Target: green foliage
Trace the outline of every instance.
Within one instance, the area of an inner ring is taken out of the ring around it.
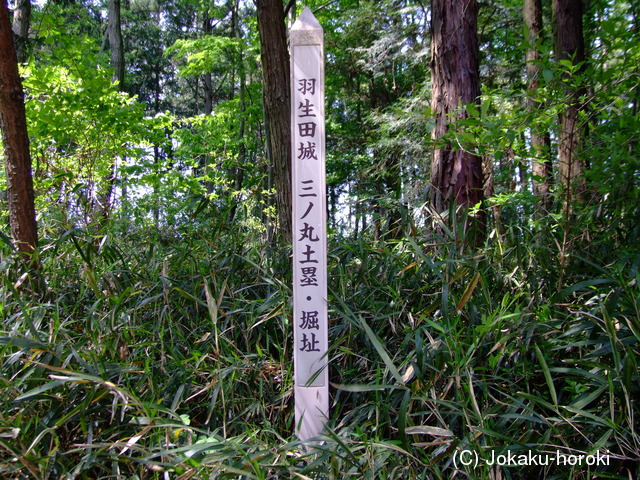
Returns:
[[[289,246],[274,245],[270,227],[274,214],[270,167],[266,161],[254,11],[249,3],[236,10],[240,40],[231,34],[232,5],[182,1],[134,2],[123,13],[127,55],[126,95],[111,84],[106,51],[101,51],[103,14],[94,3],[50,4],[35,14],[38,26],[32,61],[23,69],[41,235],[39,278],[24,268],[5,233],[0,234],[0,475],[9,478],[384,478],[628,479],[640,476],[638,406],[640,339],[638,151],[638,66],[637,18],[628,2],[592,2],[586,29],[593,54],[583,70],[568,60],[556,64],[542,41],[542,74],[536,89],[524,92],[524,42],[520,35],[520,2],[479,2],[484,86],[480,103],[462,106],[467,113],[442,140],[481,155],[492,167],[492,192],[483,208],[489,213],[487,243],[472,253],[464,251],[464,224],[455,211],[436,213],[425,202],[433,120],[430,106],[428,8],[414,1],[311,2],[326,32],[328,178],[333,235],[329,242],[331,420],[322,443],[306,449],[294,437]],[[548,206],[532,195],[532,163],[556,152],[532,152],[530,134],[547,132],[557,141],[557,116],[567,108],[566,84],[589,85],[581,121],[589,129],[580,153],[587,164],[588,196],[567,208],[562,185],[553,185]],[[460,465],[455,458],[465,448],[487,461],[493,453],[611,453],[610,465],[590,468],[554,464],[543,468]],[[202,115],[202,75],[210,73],[219,89],[210,115]],[[107,219],[99,207],[111,187],[113,203]],[[204,38],[199,30],[206,10],[214,30]],[[540,110],[527,108],[531,99],[542,103]]]
[[[117,91],[111,82],[109,70],[97,68],[83,68],[79,66],[73,70],[57,66],[45,66],[38,68],[27,67],[24,72],[24,85],[28,95],[26,106],[31,140],[31,148],[38,199],[38,210],[42,212],[51,207],[68,209],[70,205],[77,204],[82,216],[94,214],[89,206],[106,189],[105,180],[112,172],[114,160],[137,154],[143,137],[144,121],[141,106],[128,96]]]
[[[215,36],[206,36],[202,38],[191,40],[178,40],[170,47],[165,50],[165,55],[178,60],[178,71],[181,76],[196,76],[215,71],[224,72],[229,70],[231,65],[238,59],[239,41],[235,39]]]

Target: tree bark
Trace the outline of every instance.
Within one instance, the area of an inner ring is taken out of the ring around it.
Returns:
[[[203,76],[204,98],[204,114],[208,116],[212,114],[213,108],[213,99],[212,76],[211,72],[206,72]],[[205,37],[211,35],[212,31],[211,19],[209,17],[209,13],[205,12],[204,16],[203,25],[203,32]]]
[[[31,162],[24,101],[24,93],[19,73],[8,9],[6,0],[0,0],[0,127],[4,151],[4,158],[7,183],[7,195],[11,233],[18,249],[27,257],[37,249],[38,241]]]
[[[124,91],[125,66],[124,59],[124,48],[121,27],[121,0],[109,0],[108,23],[108,37],[110,45],[111,61],[111,65],[114,70],[114,75],[113,80],[119,82],[119,90]]]
[[[456,128],[452,123],[467,116],[465,105],[479,102],[480,89],[479,68],[479,51],[477,33],[477,0],[432,0],[431,44],[432,94],[432,107],[435,117],[435,126],[432,132],[432,139],[437,142],[432,156],[430,200],[433,207],[439,212],[447,210],[453,201],[458,206],[472,207],[483,201],[483,174],[481,158],[464,148],[455,148],[452,141],[443,142],[443,138],[451,128]],[[477,235],[473,243],[477,244],[481,242],[484,236],[484,217],[480,215],[471,222]]]
[[[237,165],[232,168],[231,175],[234,179],[235,192],[241,192],[244,180],[244,171],[246,159],[245,125],[246,105],[246,74],[244,66],[244,53],[241,46],[240,48],[238,58],[239,93],[240,109],[239,116],[240,114],[238,136],[238,152]],[[239,14],[240,0],[236,0],[232,12],[232,35],[241,43],[241,31],[239,25]],[[234,221],[240,197],[238,193],[234,199],[228,214],[228,219],[229,223]]]
[[[540,62],[542,58],[540,48],[543,36],[542,0],[525,0],[523,6],[523,18],[526,30],[527,50],[525,56],[527,77],[529,93],[528,105],[531,112],[535,114],[543,108],[542,104],[536,100],[536,94],[542,69]],[[548,209],[550,205],[550,191],[553,180],[553,170],[550,152],[550,135],[548,131],[541,131],[538,127],[534,126],[531,131],[531,144],[533,156],[532,166],[534,194],[540,199],[543,209]]]
[[[125,69],[124,52],[124,46],[121,25],[121,0],[109,0],[108,5],[108,14],[107,37],[109,43],[110,53],[110,59],[111,67],[115,70],[111,80],[118,83],[118,90],[124,92]],[[101,226],[109,219],[113,205],[116,188],[117,178],[117,164],[114,158],[109,173],[104,179],[104,186],[99,190],[98,201],[94,209]],[[126,165],[126,157],[122,157],[122,162]],[[101,188],[98,184],[97,188]]]
[[[584,64],[585,58],[582,13],[582,0],[553,0],[554,41],[556,61],[569,60],[575,65],[582,64],[574,74],[578,76],[577,80],[565,74],[566,84],[567,108],[559,115],[560,130],[558,152],[560,182],[566,187],[567,203],[573,199],[582,200],[585,192],[584,163],[580,156],[583,139],[584,127],[580,120],[580,113],[584,106],[582,99],[586,91],[580,77],[584,72]]]
[[[31,16],[31,5],[30,0],[18,0],[14,11],[13,24],[13,32],[15,36],[15,47],[18,63],[22,64],[26,62],[28,57],[28,38]]]
[[[285,26],[284,8],[281,0],[257,0],[258,31],[260,36],[263,85],[264,112],[267,134],[267,151],[273,173],[276,192],[276,206],[278,217],[278,231],[287,241],[291,240],[292,221],[291,216],[291,158],[290,145],[291,141],[290,124],[290,69]]]

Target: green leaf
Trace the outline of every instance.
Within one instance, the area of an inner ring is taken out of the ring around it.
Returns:
[[[67,383],[67,381],[58,379],[39,386],[20,395],[14,399],[14,402],[20,402],[31,399],[38,396],[44,392],[51,390]]]
[[[450,437],[454,435],[452,431],[443,428],[431,426],[423,425],[405,428],[405,434],[412,435],[421,434],[442,437]]]
[[[558,402],[557,395],[551,374],[549,368],[542,352],[539,347],[535,344],[535,350],[547,384],[553,403],[557,408]]]
[[[398,370],[395,366],[389,355],[378,338],[371,329],[364,319],[360,317],[360,322],[366,334],[381,358],[393,376],[399,384],[404,386],[404,382]]]
[[[565,288],[555,296],[552,300],[552,302],[557,302],[572,294],[581,290],[589,289],[589,288],[601,285],[613,284],[617,282],[612,279],[605,279],[602,278],[598,279],[591,279],[576,283],[570,287]]]

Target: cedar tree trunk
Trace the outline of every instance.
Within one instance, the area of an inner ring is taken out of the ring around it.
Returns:
[[[479,67],[479,51],[477,33],[477,0],[432,0],[431,44],[432,94],[432,107],[435,117],[435,126],[432,132],[432,137],[437,143],[432,156],[430,200],[436,211],[442,212],[448,209],[452,201],[457,205],[472,207],[483,200],[483,171],[481,158],[464,148],[454,145],[452,141],[443,142],[442,138],[450,129],[455,127],[452,123],[467,116],[464,107],[471,103],[478,103],[480,92]],[[484,218],[480,215],[472,223],[476,231],[475,244],[481,243],[484,233]]]
[[[257,0],[257,12],[261,49],[261,60],[262,64],[264,112],[267,132],[267,151],[272,168],[276,192],[276,205],[279,222],[279,231],[287,241],[291,241],[292,219],[291,181],[290,84],[290,69],[286,35],[284,11],[282,0]]]
[[[575,79],[569,78],[566,86],[567,105],[566,110],[560,114],[560,132],[558,148],[560,181],[567,189],[567,199],[568,203],[573,198],[582,199],[585,191],[584,164],[580,156],[583,139],[584,126],[579,118],[581,110],[585,107],[580,98],[586,93],[581,81],[576,87]],[[574,65],[581,64],[575,75],[582,75],[584,71],[584,63],[585,57],[581,0],[553,0],[554,39],[556,60],[570,60]]]
[[[7,0],[0,0],[0,127],[4,151],[4,158],[7,182],[7,194],[11,232],[18,249],[28,255],[36,250],[38,241],[31,162],[24,101],[24,94],[19,73],[8,9]]]

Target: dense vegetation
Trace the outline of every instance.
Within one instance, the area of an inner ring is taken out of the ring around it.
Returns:
[[[122,10],[125,63],[124,83],[114,83],[105,29],[108,5],[91,1],[49,1],[33,6],[28,58],[22,65],[40,237],[36,267],[16,251],[7,227],[0,229],[0,475],[10,479],[187,478],[472,478],[627,479],[640,477],[640,211],[638,6],[631,2],[591,0],[584,3],[585,62],[554,57],[550,2],[543,2],[544,31],[538,42],[540,77],[533,88],[527,78],[521,1],[481,1],[478,20],[482,95],[444,139],[433,140],[434,114],[431,108],[429,6],[415,0],[308,2],[325,29],[327,64],[330,338],[331,417],[323,443],[308,451],[293,436],[290,246],[278,235],[272,163],[266,150],[256,12],[252,2],[130,1]],[[481,156],[486,169],[484,211],[488,232],[482,245],[466,241],[466,210],[435,211],[428,200],[430,153],[445,141]],[[586,131],[579,152],[584,168],[584,190],[578,195],[557,179],[561,118],[577,92],[581,92],[580,126]],[[609,454],[608,465],[490,466],[491,454],[527,453]],[[539,192],[544,179],[533,166],[549,161],[554,168],[547,197]],[[479,455],[478,466],[458,462],[464,449]],[[533,134],[550,138],[544,150],[532,148]]]

